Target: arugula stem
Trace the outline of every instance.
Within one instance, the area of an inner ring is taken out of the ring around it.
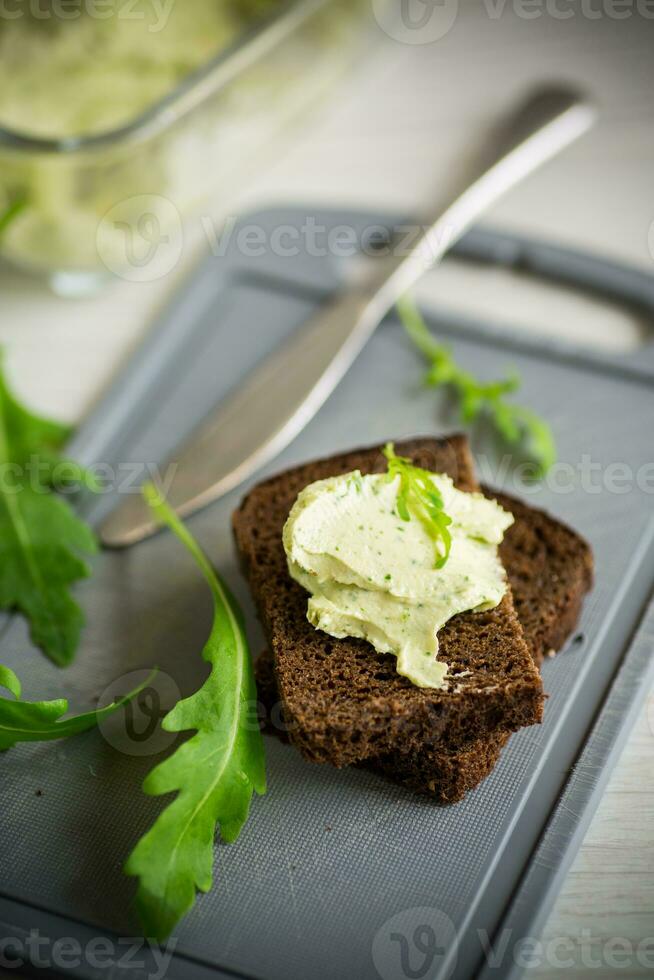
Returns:
[[[214,571],[204,554],[191,534],[172,508],[167,504],[160,491],[151,481],[142,486],[142,493],[146,502],[161,523],[168,526],[196,560],[212,592],[219,597],[221,602],[226,602],[226,597],[218,585]]]
[[[507,400],[505,396],[520,388],[520,379],[516,374],[497,381],[483,382],[457,364],[449,348],[439,343],[431,334],[413,298],[406,294],[397,302],[397,311],[407,334],[429,365],[425,381],[427,385],[434,387],[445,385],[450,387],[459,399],[461,420],[468,425],[483,415],[491,421],[495,429],[508,445],[521,445],[528,458],[532,460],[536,477],[542,478],[556,460],[556,447],[550,426],[532,410]]]
[[[0,688],[4,688],[12,694],[12,698],[0,697],[0,751],[4,751],[21,742],[51,741],[82,733],[92,728],[135,697],[151,683],[157,671],[153,670],[145,680],[129,693],[103,708],[96,709],[88,713],[61,719],[68,710],[68,701],[62,698],[50,701],[21,701],[21,684],[15,673],[8,667],[0,665]]]

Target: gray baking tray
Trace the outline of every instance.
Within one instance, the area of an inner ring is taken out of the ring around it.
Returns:
[[[653,501],[654,347],[650,340],[635,353],[609,356],[442,312],[431,317],[433,328],[448,339],[461,363],[489,378],[515,366],[523,377],[522,399],[552,422],[567,478],[565,493],[551,482],[529,490],[529,497],[586,534],[596,553],[597,581],[574,639],[543,671],[548,699],[544,724],[515,734],[491,777],[461,804],[442,809],[366,772],[310,766],[291,748],[266,737],[270,792],[253,803],[252,816],[237,844],[215,848],[215,886],[175,932],[167,977],[189,978],[243,977],[264,980],[405,980],[410,977],[514,976],[520,939],[537,933],[598,801],[610,768],[652,679],[654,547]],[[88,980],[109,976],[138,980],[158,973],[150,950],[128,960],[129,938],[139,934],[131,903],[135,884],[120,873],[124,859],[165,802],[144,797],[139,785],[156,758],[121,751],[118,735],[94,731],[68,741],[18,747],[0,757],[0,931],[18,952],[35,929],[49,951],[57,938],[108,939],[116,952],[111,967],[93,967],[86,954],[58,972]],[[353,263],[303,251],[297,234],[297,255],[242,256],[236,236],[223,258],[207,258],[78,433],[70,450],[85,463],[103,461],[132,482],[141,464],[157,465],[228,391],[350,274]],[[70,696],[72,708],[86,706],[118,678],[155,663],[186,694],[196,687],[204,674],[198,656],[210,624],[210,598],[192,563],[170,535],[162,534],[128,551],[100,554],[93,577],[76,589],[89,620],[75,665],[60,672],[31,647],[21,619],[4,619],[0,658],[22,677],[27,697]],[[456,429],[445,396],[418,386],[422,364],[393,317],[387,319],[313,423],[264,473],[359,444]],[[457,246],[460,256],[515,266],[627,302],[652,321],[654,286],[649,276],[583,255],[479,228]],[[235,564],[229,518],[246,486],[192,518],[191,528],[243,603],[254,653],[264,644],[248,594]],[[393,216],[287,209],[246,218],[267,238],[278,227],[299,229],[309,215],[326,230],[346,225],[362,240],[396,224]],[[484,968],[484,942],[508,927],[512,939],[499,965]],[[109,494],[83,504],[95,522],[113,505]],[[516,492],[511,475],[495,470],[495,481]],[[480,435],[478,453],[490,450]]]

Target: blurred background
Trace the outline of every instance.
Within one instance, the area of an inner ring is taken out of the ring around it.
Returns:
[[[74,421],[83,413],[202,254],[222,249],[237,215],[279,203],[349,206],[420,214],[455,182],[463,160],[494,121],[539,80],[556,79],[581,83],[601,106],[601,122],[588,136],[514,191],[490,215],[487,223],[581,246],[651,269],[654,241],[651,181],[654,135],[651,119],[653,6],[605,0],[519,0],[415,2],[415,8],[376,0],[313,0],[288,6],[275,0],[210,2],[142,1],[128,18],[95,19],[92,0],[75,0],[85,15],[62,23],[53,0],[39,0],[51,16],[0,18],[0,237],[1,337],[20,390],[42,408]],[[593,311],[593,327],[576,325],[603,344],[637,344],[641,327],[605,305]],[[495,297],[502,314],[524,321],[523,308],[507,308],[500,272],[484,275],[483,308]],[[452,263],[423,287],[460,303],[460,273]],[[558,315],[546,317],[548,329],[569,330],[572,298],[550,297]],[[537,323],[539,304],[532,295],[523,297]],[[42,342],[50,349],[43,365],[33,354]],[[206,9],[222,10],[212,21]]]
[[[44,0],[5,2],[0,9],[0,340],[15,390],[35,409],[74,424],[84,417],[201,257],[224,249],[238,216],[276,205],[339,206],[419,215],[447,192],[488,126],[538,81],[563,80],[581,85],[600,106],[600,121],[590,134],[512,192],[488,217],[489,224],[604,254],[654,273],[654,1],[638,0],[303,0],[139,0],[128,5]],[[585,931],[637,941],[650,933],[654,909],[654,792],[649,778],[654,760],[654,733],[643,713],[547,927],[548,936],[574,939],[574,975],[614,975],[583,952]],[[649,328],[634,315],[617,306],[518,279],[506,270],[464,268],[453,260],[425,278],[417,293],[424,304],[478,313],[608,350],[636,349]],[[535,976],[561,976],[551,964],[530,971]]]

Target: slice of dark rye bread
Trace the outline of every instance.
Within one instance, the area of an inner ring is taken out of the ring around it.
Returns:
[[[282,541],[282,528],[298,492],[313,481],[359,469],[363,474],[386,471],[386,463],[380,445],[305,464],[267,480],[252,489],[232,518],[238,552],[274,659],[278,687],[292,741],[309,760],[341,766],[398,751],[409,754],[429,744],[437,750],[454,750],[478,737],[497,732],[510,732],[541,721],[544,696],[540,677],[524,639],[509,590],[495,610],[462,614],[451,619],[439,634],[439,655],[450,667],[450,682],[446,690],[420,689],[396,672],[393,655],[379,655],[367,642],[350,638],[336,639],[314,629],[306,618],[307,593],[289,577]],[[395,451],[428,470],[448,473],[462,491],[478,490],[466,437],[456,436],[445,439],[417,439],[398,444]]]
[[[584,595],[591,588],[593,579],[593,561],[590,547],[577,533],[545,512],[534,508],[511,496],[483,487],[483,492],[514,514],[515,523],[507,532],[500,549],[527,644],[535,662],[540,664],[546,654],[561,647],[576,625]],[[429,746],[409,754],[397,752],[366,762],[367,767],[418,792],[432,796],[439,803],[457,802],[491,772],[509,735],[502,733],[476,739],[456,751],[435,753]],[[277,689],[272,655],[266,650],[259,658],[256,665],[258,693],[267,730],[286,739],[286,725]]]

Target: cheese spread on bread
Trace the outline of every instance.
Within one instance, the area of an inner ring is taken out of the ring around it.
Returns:
[[[450,518],[451,550],[445,565],[435,568],[433,542],[420,520],[400,520],[397,509],[398,480],[383,474],[363,476],[358,471],[312,483],[300,492],[282,532],[290,575],[309,593],[307,616],[313,626],[337,638],[356,637],[368,641],[380,653],[395,654],[398,672],[420,687],[444,689],[449,685],[448,664],[438,658],[438,632],[450,618],[464,612],[486,610],[498,606],[508,587],[497,549],[514,518],[494,501],[478,493],[460,492],[446,475],[430,474]]]

